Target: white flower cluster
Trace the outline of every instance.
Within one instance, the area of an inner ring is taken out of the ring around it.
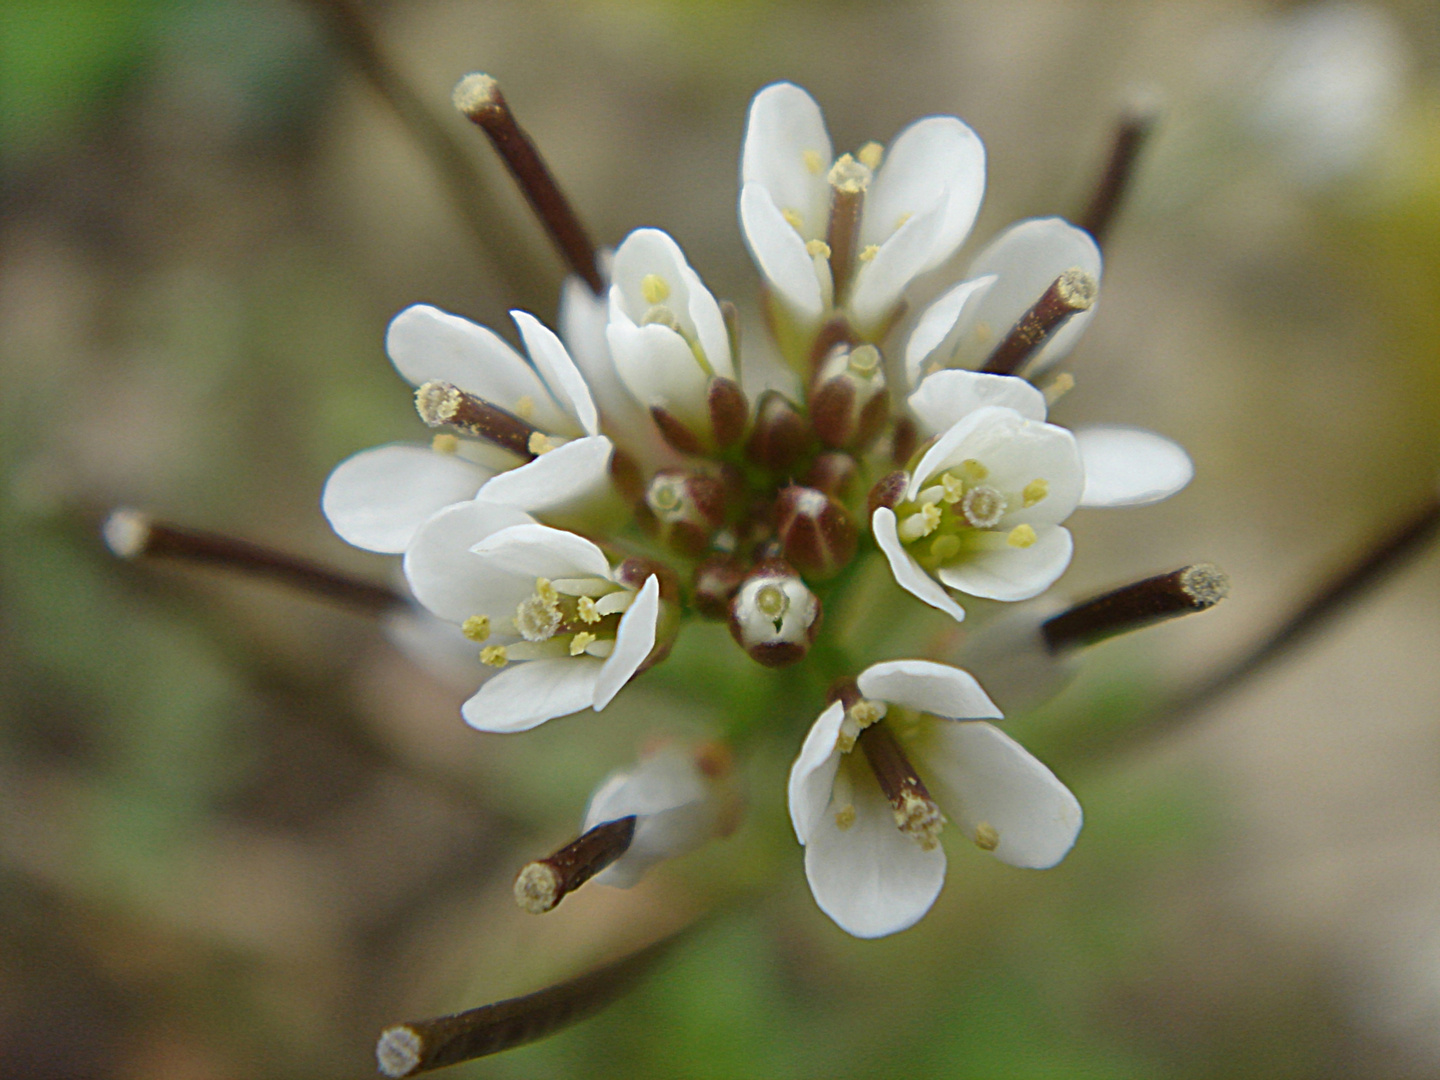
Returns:
[[[750,107],[741,161],[740,226],[764,282],[767,322],[796,382],[792,393],[746,393],[733,311],[717,301],[671,236],[654,228],[633,231],[613,253],[605,296],[573,278],[564,287],[557,335],[527,312],[512,312],[529,359],[488,329],[425,305],[394,318],[385,343],[425,422],[440,430],[430,443],[381,446],[349,458],[328,479],[322,507],[340,537],[367,550],[399,554],[415,600],[473,641],[477,690],[463,706],[464,720],[481,731],[518,732],[586,708],[601,711],[634,676],[662,660],[689,619],[724,618],[742,653],[769,667],[803,662],[823,631],[822,603],[856,561],[884,558],[902,590],[959,621],[965,597],[1017,602],[1042,594],[1068,567],[1074,545],[1064,523],[1077,508],[1140,505],[1168,497],[1190,480],[1190,459],[1166,438],[1126,427],[1070,431],[1047,421],[1047,397],[1034,382],[1065,357],[1096,310],[1102,256],[1091,236],[1057,217],[1020,221],[977,254],[964,278],[911,321],[905,317],[911,284],[947,263],[966,241],[984,196],[985,154],[980,138],[957,117],[925,117],[893,139],[836,156],[818,106],[802,88],[784,82],[761,90]],[[932,904],[943,883],[945,815],[980,848],[1017,867],[1050,867],[1065,856],[1081,827],[1080,805],[1052,773],[991,723],[1002,715],[972,674],[928,659],[892,659],[841,678],[802,746],[790,777],[790,811],[816,901],[847,932],[870,938],[911,926]],[[618,884],[720,832],[722,786],[676,751],[606,783],[592,801],[585,834],[617,818],[639,820],[616,844],[637,846],[605,875]],[[555,903],[572,863],[560,858],[521,881],[537,911]]]

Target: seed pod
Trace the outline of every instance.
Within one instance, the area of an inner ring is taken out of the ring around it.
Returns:
[[[850,563],[855,554],[857,539],[856,529],[844,507],[820,490],[791,484],[780,492],[775,511],[776,534],[783,547],[785,558],[803,574],[821,580],[833,576]]]
[[[765,666],[777,667],[795,663],[804,657],[815,640],[821,621],[821,606],[819,600],[791,566],[781,560],[773,559],[761,563],[752,570],[731,601],[729,623],[731,634],[752,659]]]

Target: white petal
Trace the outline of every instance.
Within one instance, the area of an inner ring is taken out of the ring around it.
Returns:
[[[1163,500],[1183,489],[1193,477],[1194,465],[1183,447],[1167,438],[1142,429],[1119,426],[1096,426],[1076,430],[1075,435],[1084,467],[1085,483],[1080,505],[1088,507],[1112,507],[1145,505]]]
[[[340,537],[358,548],[397,555],[409,545],[417,529],[431,516],[450,504],[470,499],[490,475],[490,471],[454,455],[438,453],[428,447],[409,444],[392,444],[359,452],[337,466],[327,479],[322,496],[322,511]]]
[[[683,324],[689,320],[689,294],[690,282],[683,272],[689,267],[682,250],[676,241],[661,229],[641,228],[632,231],[616,250],[612,271],[612,301],[618,295],[628,317],[638,324],[652,305],[644,296],[643,282],[647,276],[656,275],[664,281],[670,291],[665,303]]]
[[[742,149],[741,186],[755,183],[767,190],[776,208],[793,210],[802,216],[807,238],[824,238],[828,224],[829,192],[826,176],[835,155],[818,105],[807,92],[792,83],[777,83],[760,90],[751,102]]]
[[[937,205],[925,212],[916,214],[882,244],[872,259],[859,265],[849,299],[849,306],[857,322],[864,327],[874,326],[887,316],[898,302],[904,290],[915,277],[929,268],[928,260],[936,229],[940,226],[944,207]]]
[[[646,581],[620,620],[613,653],[605,662],[594,689],[593,708],[597,711],[603,710],[634,675],[654,648],[659,610],[659,578],[652,574]]]
[[[1073,553],[1073,541],[1068,529],[1055,525],[1036,526],[1037,541],[1027,548],[1007,547],[997,550],[968,554],[964,560],[939,567],[936,574],[945,584],[966,595],[1008,602],[1024,600],[1041,594],[1060,577],[1068,566]]]
[[[997,279],[993,274],[963,281],[946,292],[930,305],[920,317],[907,342],[905,354],[906,373],[909,385],[913,387],[920,382],[926,361],[945,341],[957,324],[966,306],[977,301]],[[948,357],[938,358],[942,367]]]
[[[1073,845],[1083,822],[1080,803],[1049,769],[1006,734],[987,722],[945,722],[933,724],[927,733],[936,740],[923,760],[927,783],[942,797],[947,815],[973,839],[977,825],[985,822],[997,832],[1000,840],[994,856],[1013,866],[1041,869],[1058,864]]]
[[[524,578],[611,577],[610,566],[602,550],[590,541],[573,533],[531,522],[502,529],[474,544],[470,550],[483,559],[485,565]]]
[[[462,716],[470,726],[485,732],[508,733],[528,730],[550,719],[572,714],[589,706],[602,665],[601,661],[585,656],[518,662],[506,667],[482,686],[462,707]]]
[[[804,319],[812,321],[819,318],[824,306],[820,282],[802,236],[786,221],[767,190],[759,183],[747,183],[742,189],[740,201],[741,224],[746,244],[761,273],[788,306]]]
[[[611,489],[609,465],[614,449],[608,437],[596,435],[574,440],[542,455],[527,464],[497,475],[481,488],[477,498],[516,507],[532,513],[540,513],[570,506],[605,496]]]
[[[700,345],[715,376],[732,380],[736,380],[735,367],[730,353],[729,336],[719,304],[694,270],[688,266],[683,269],[689,294],[688,312]]]
[[[502,339],[491,330],[427,305],[415,305],[399,313],[389,324],[386,341],[387,352],[400,374],[417,387],[428,381],[445,381],[500,407],[523,416],[543,430],[562,435],[580,434],[577,425],[555,402],[533,368]]]
[[[978,213],[985,187],[985,152],[982,142],[972,129],[955,117],[935,115],[910,124],[892,143],[866,197],[861,234],[861,245],[884,244],[904,214],[917,215],[935,206],[940,210],[930,235],[929,253],[921,269],[930,270],[947,260],[964,242]]]
[[[965,619],[965,611],[905,550],[898,537],[896,519],[892,510],[882,507],[876,509],[872,518],[872,532],[879,546],[886,557],[895,580],[900,587],[926,603],[950,615],[958,622]]]
[[[982,365],[987,356],[1060,274],[1074,266],[1088,271],[1099,283],[1102,269],[1101,253],[1089,234],[1057,217],[1024,220],[1003,232],[977,256],[966,277],[994,274],[999,279],[982,300],[964,312],[956,366],[976,368]],[[1034,375],[1066,356],[1097,311],[1097,306],[1071,317],[1030,361],[1026,371]],[[982,323],[986,332],[976,334]]]
[[[557,335],[527,312],[515,310],[511,314],[517,325],[528,352],[554,397],[579,423],[587,435],[594,435],[599,431],[596,407],[585,381],[574,361]]]
[[[875,698],[938,716],[956,719],[1000,719],[1003,715],[971,674],[959,668],[924,660],[899,660],[873,665],[860,674],[857,681],[860,692],[867,698]]]
[[[922,438],[944,431],[975,410],[988,406],[997,406],[1012,409],[1027,419],[1044,422],[1048,410],[1043,394],[1026,380],[1017,377],[960,370],[942,370],[926,376],[907,402],[922,426]]]
[[[647,407],[659,405],[684,420],[694,423],[706,416],[706,393],[708,379],[685,340],[669,327],[655,324],[642,326],[613,321],[606,329],[618,374],[635,399]]]
[[[405,576],[416,599],[440,617],[459,623],[476,614],[498,615],[510,611],[523,595],[507,603],[513,590],[504,579],[470,552],[472,546],[492,533],[533,520],[525,513],[505,506],[471,500],[451,506],[430,518],[417,532],[403,559]]]
[[[836,745],[845,710],[842,702],[836,701],[826,708],[812,726],[790,771],[788,785],[788,803],[792,824],[798,841],[803,845],[829,804],[833,782],[841,758]]]
[[[715,808],[710,801],[710,785],[697,769],[692,755],[671,746],[646,758],[631,770],[611,775],[596,791],[586,811],[582,832],[602,823],[633,815],[638,819],[632,841],[624,855],[594,879],[598,882],[615,887],[631,887],[648,867],[664,859],[679,856],[703,844],[714,832]]]
[[[858,937],[875,938],[909,928],[930,909],[943,886],[946,862],[942,846],[926,851],[896,827],[891,808],[868,769],[855,769],[854,799],[855,819],[847,829],[839,829],[833,808],[820,816],[807,842],[805,852],[806,875],[817,903],[841,928]]]

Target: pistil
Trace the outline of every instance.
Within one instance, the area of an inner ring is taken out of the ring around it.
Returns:
[[[871,724],[858,734],[857,744],[862,748],[882,790],[891,804],[896,824],[900,831],[916,840],[923,850],[934,850],[945,819],[887,725],[881,722]]]
[[[514,895],[519,906],[530,913],[539,914],[552,910],[564,897],[610,865],[627,851],[634,837],[636,818],[631,816],[600,824],[548,857],[530,863],[522,869],[515,882]]]
[[[1210,608],[1228,595],[1229,583],[1227,575],[1213,564],[1197,564],[1131,584],[1085,602],[1047,620],[1041,628],[1047,647],[1054,653],[1081,646],[1091,645],[1114,636],[1178,616]]]
[[[534,460],[543,451],[534,448],[553,449],[554,440],[514,414],[448,383],[433,380],[417,388],[415,399],[417,412],[427,425],[434,427],[448,426],[507,450],[528,461]]]
[[[830,215],[826,238],[834,296],[837,302],[844,296],[854,270],[864,198],[873,173],[869,167],[846,153],[836,161],[827,177],[832,190]]]

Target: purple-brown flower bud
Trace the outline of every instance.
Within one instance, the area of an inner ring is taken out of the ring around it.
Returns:
[[[845,500],[855,493],[856,482],[859,477],[859,465],[849,453],[832,451],[817,456],[803,479],[805,486],[820,490],[839,500]]]
[[[777,391],[769,390],[760,397],[757,408],[755,424],[745,448],[747,455],[751,461],[777,472],[783,472],[795,464],[811,445],[813,435],[805,419],[792,403]]]
[[[666,469],[656,473],[646,491],[644,503],[637,510],[637,520],[669,547],[684,555],[696,557],[704,553],[714,532],[725,520],[726,484],[717,477],[676,469]]]
[[[819,579],[829,578],[849,564],[855,553],[857,540],[856,528],[844,507],[823,492],[812,488],[790,485],[781,491],[775,509],[776,534],[782,545],[786,559],[803,574]]]
[[[737,443],[744,434],[749,412],[748,401],[742,389],[735,381],[720,377],[713,377],[710,382],[707,391],[707,403],[714,444],[717,449],[725,449]]]
[[[844,345],[835,346],[817,370],[812,385],[810,404],[811,423],[820,441],[833,448],[862,448],[870,443],[880,431],[889,412],[889,403],[881,355],[874,345],[865,344],[851,348]]]
[[[896,419],[890,435],[890,456],[894,464],[901,466],[908,464],[917,447],[919,440],[919,432],[913,420],[903,416]]]
[[[899,503],[909,483],[910,478],[908,473],[902,470],[897,470],[882,477],[871,489],[867,497],[867,519],[873,516],[876,509],[883,507],[892,508]]]
[[[703,616],[714,619],[724,619],[728,617],[731,601],[745,579],[747,571],[743,563],[734,557],[726,555],[715,555],[703,561],[696,567],[692,581],[692,604]]]
[[[704,452],[704,444],[700,435],[694,431],[673,413],[661,406],[655,405],[650,408],[651,416],[666,443],[679,453],[686,456],[701,456]]]
[[[781,560],[766,560],[754,568],[738,590],[730,604],[729,627],[731,634],[752,659],[765,666],[776,667],[792,664],[803,658],[816,638],[821,620],[821,603],[791,566]]]

